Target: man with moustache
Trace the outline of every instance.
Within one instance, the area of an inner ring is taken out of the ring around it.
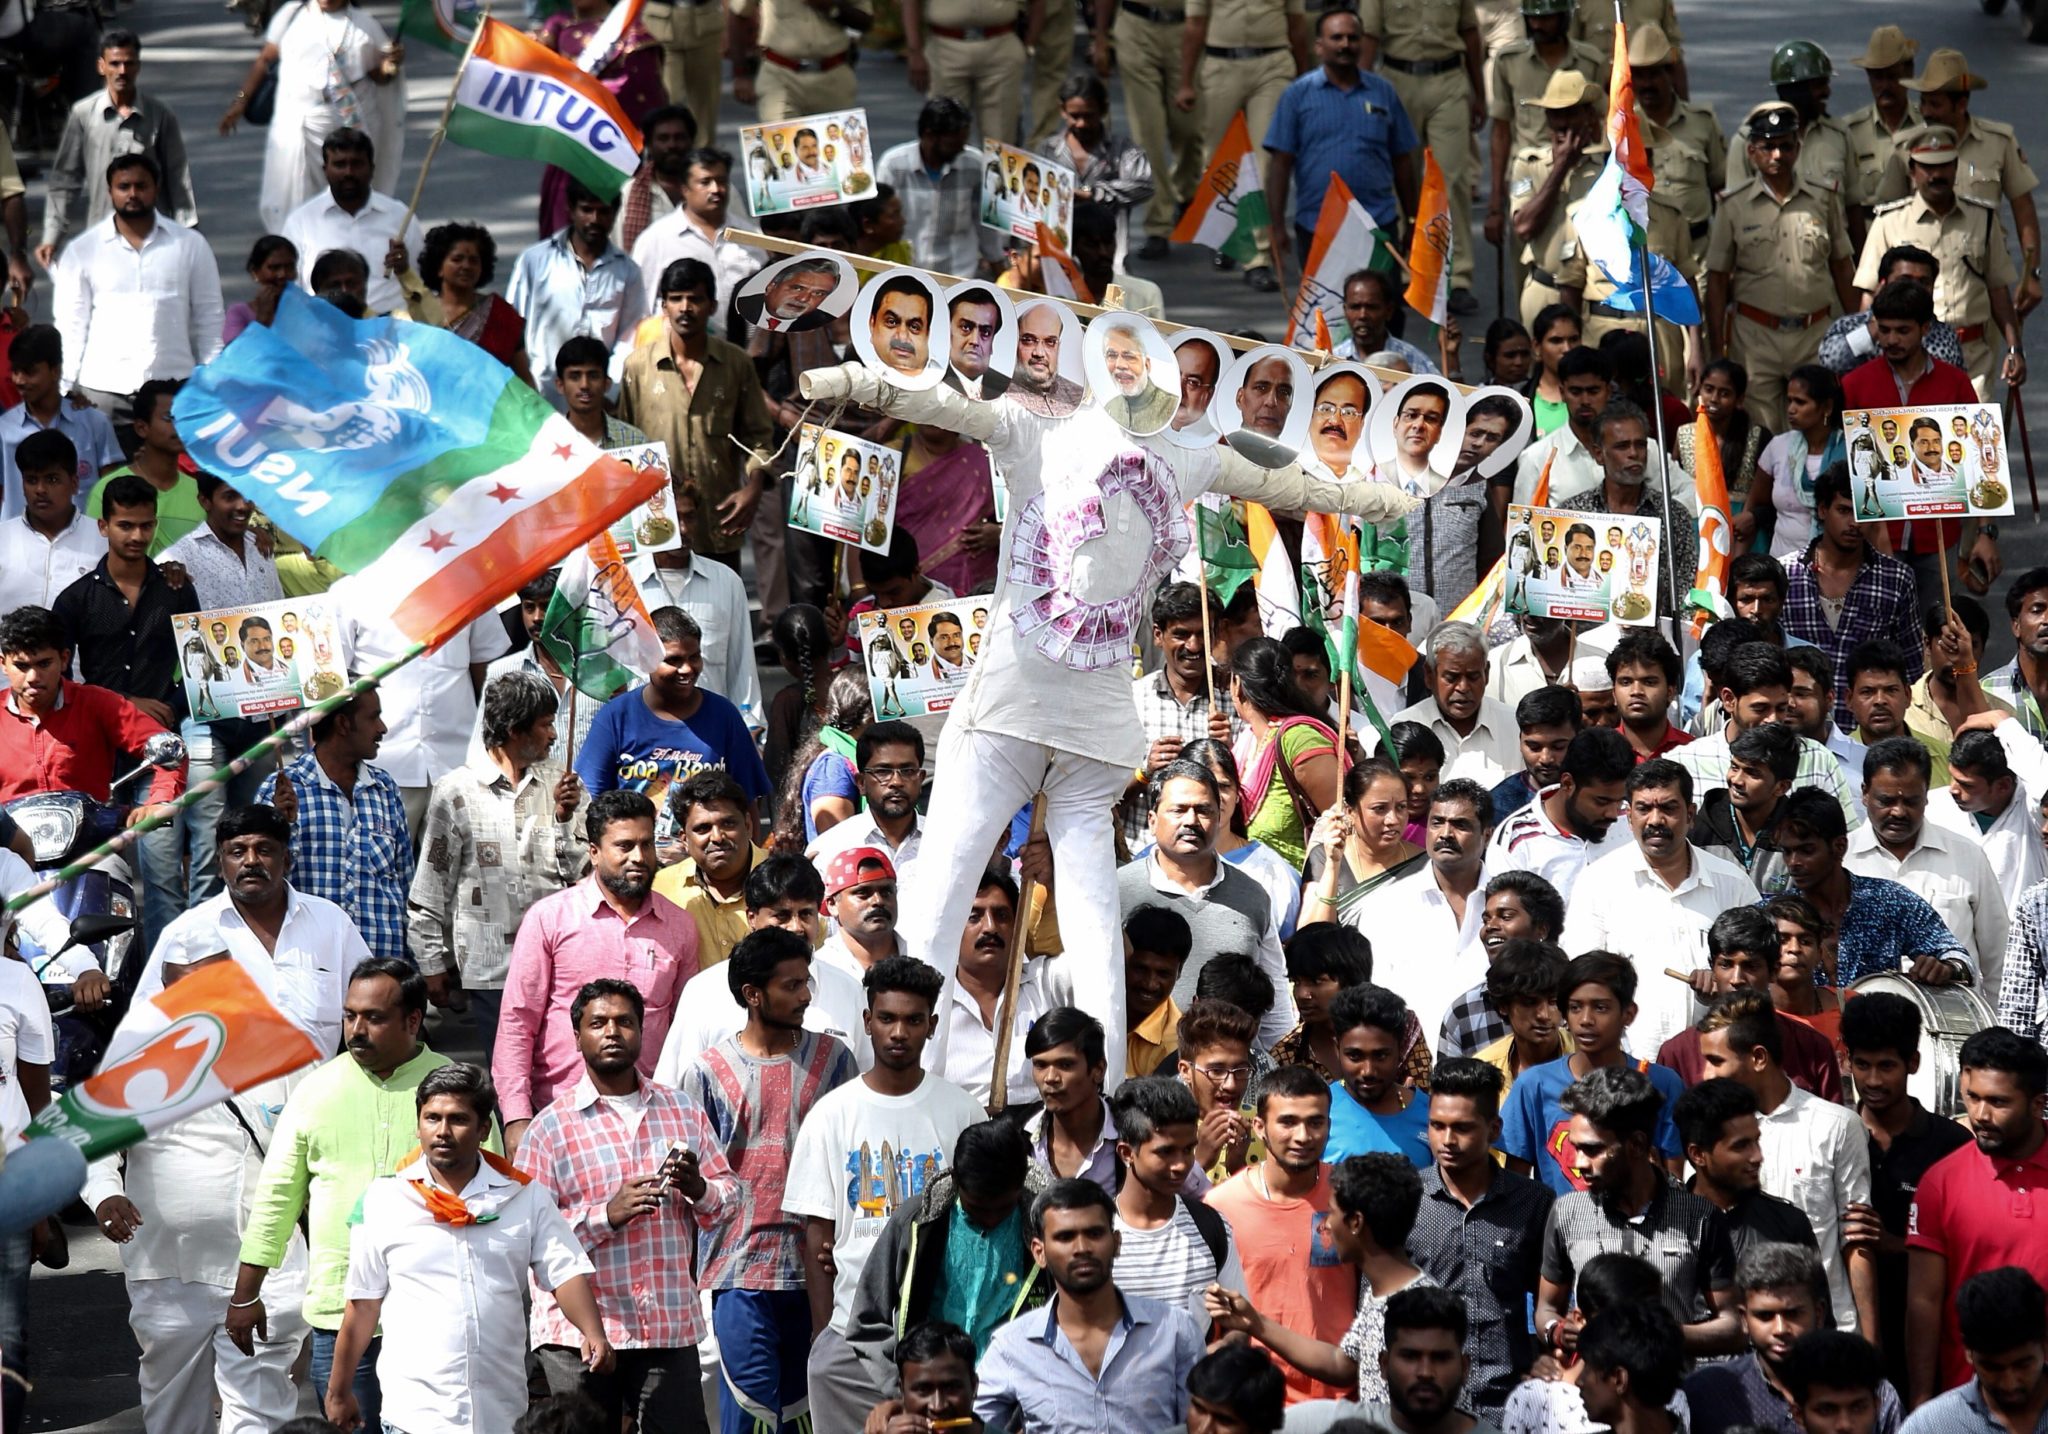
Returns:
[[[1017,366],[1009,391],[1012,399],[1030,412],[1046,418],[1064,417],[1078,408],[1084,396],[1081,384],[1060,374],[1060,349],[1064,333],[1060,306],[1047,300],[1025,305],[1018,312]]]
[[[1188,432],[1191,437],[1213,437],[1215,430],[1209,419],[1209,410],[1221,372],[1222,356],[1214,344],[1204,339],[1189,339],[1175,347],[1175,354],[1181,377],[1180,404],[1170,426],[1177,432]]]
[[[1553,505],[1567,511],[1654,517],[1660,521],[1658,567],[1651,595],[1661,610],[1669,607],[1667,583],[1673,583],[1681,598],[1690,588],[1697,569],[1697,524],[1681,504],[1675,512],[1667,512],[1660,484],[1651,481],[1651,457],[1663,461],[1651,442],[1649,421],[1641,409],[1626,400],[1614,400],[1601,413],[1596,424],[1603,481],[1599,485]]]
[[[537,1293],[533,1313],[535,1351],[552,1393],[591,1396],[614,1420],[623,1414],[647,1428],[689,1428],[701,1401],[697,1346],[705,1337],[691,1255],[698,1230],[715,1228],[737,1187],[705,1115],[672,1090],[643,1079],[638,1069],[645,999],[629,981],[601,977],[579,990],[569,1017],[585,1070],[574,1088],[559,1095],[529,1126],[521,1166],[554,1201],[595,1267],[589,1280],[618,1362],[612,1371],[596,1374],[583,1367],[571,1318],[553,1294]]]
[[[819,835],[804,854],[822,871],[828,870],[837,856],[856,847],[873,847],[887,855],[899,880],[905,877],[919,854],[923,825],[918,809],[924,793],[926,752],[922,733],[908,722],[884,721],[869,724],[857,741],[853,760],[863,808]]]
[[[872,967],[889,956],[903,954],[895,929],[898,895],[896,870],[885,852],[876,847],[858,846],[836,852],[824,865],[825,911],[834,923],[834,932],[817,951],[822,965],[834,967],[856,980],[863,980]]]
[[[1170,421],[1178,406],[1176,397],[1152,382],[1147,350],[1138,331],[1130,325],[1111,321],[1106,324],[1102,348],[1104,364],[1116,392],[1105,407],[1111,419],[1127,431],[1142,435],[1156,432]]]
[[[1310,437],[1315,462],[1340,480],[1349,471],[1362,433],[1370,395],[1364,378],[1355,373],[1339,372],[1323,381],[1317,388],[1311,420]]]
[[[911,1325],[898,1344],[895,1357],[899,1397],[878,1407],[886,1421],[883,1434],[928,1434],[935,1428],[959,1429],[978,1434],[986,1427],[973,1411],[978,1388],[975,1341],[956,1325],[937,1320]]]
[[[1242,426],[1264,437],[1277,441],[1291,414],[1294,397],[1292,368],[1287,359],[1278,355],[1271,355],[1251,365],[1245,373],[1236,395],[1236,403]]]
[[[796,260],[779,269],[759,295],[742,295],[736,303],[740,317],[748,323],[775,332],[803,332],[827,325],[833,316],[823,307],[836,292],[842,279],[837,265],[830,259],[820,257]]]
[[[1438,1032],[1447,1009],[1476,981],[1482,980],[1488,961],[1479,937],[1484,905],[1485,858],[1494,823],[1490,793],[1470,779],[1458,778],[1441,783],[1431,795],[1426,821],[1427,866],[1375,890],[1339,918],[1368,934],[1399,930],[1416,959],[1389,965],[1379,973],[1381,982],[1405,999],[1426,1033]]]
[[[955,295],[948,303],[950,369],[947,381],[971,397],[991,399],[1001,395],[1009,387],[1009,377],[990,369],[994,341],[1001,326],[1002,311],[993,293],[984,288],[973,288]]]
[[[655,878],[655,892],[667,897],[691,917],[699,936],[699,967],[706,969],[724,960],[750,928],[743,900],[751,872],[768,854],[752,841],[752,808],[744,792],[725,770],[706,768],[671,788],[668,797],[686,853],[684,861],[662,870]]]
[[[1451,1291],[1424,1281],[1410,1285],[1386,1299],[1380,1370],[1387,1384],[1387,1403],[1317,1406],[1315,1413],[1341,1414],[1399,1434],[1490,1434],[1497,1424],[1499,1410],[1492,1410],[1489,1418],[1464,1409],[1473,1361],[1465,1349],[1473,1321],[1464,1300]],[[1291,1431],[1324,1427],[1309,1414],[1290,1415],[1286,1428]]]
[[[961,672],[964,658],[964,631],[957,617],[949,612],[941,612],[932,618],[927,626],[935,657],[933,677],[942,678]]]
[[[1017,885],[1004,868],[992,867],[983,873],[961,936],[956,980],[947,984],[945,1018],[949,1023],[943,1074],[986,1106],[991,1103],[995,1026],[1006,981],[1009,948],[1018,897]],[[1005,1088],[1008,1107],[1025,1107],[1039,1098],[1024,1049],[1030,1028],[1050,1010],[1072,1001],[1062,964],[1044,957],[1025,960],[1015,995]]]
[[[884,282],[877,290],[870,313],[870,339],[876,355],[887,368],[912,379],[921,377],[927,365],[932,312],[930,295],[918,280],[900,275]]]

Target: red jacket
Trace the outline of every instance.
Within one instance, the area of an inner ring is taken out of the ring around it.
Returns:
[[[44,791],[78,791],[105,802],[121,755],[140,751],[148,739],[166,730],[124,698],[107,689],[65,679],[61,685],[59,705],[41,723],[18,711],[11,695],[0,701],[0,803]],[[186,785],[185,764],[174,770],[159,769],[153,772],[146,800],[152,804],[176,800]],[[127,800],[138,800],[132,787],[123,790]]]
[[[1889,363],[1880,354],[1853,369],[1843,378],[1844,410],[1932,406],[1974,405],[1980,401],[1966,371],[1930,356],[1928,369],[1912,386],[1903,402]],[[1888,525],[1894,552],[1902,556],[1934,553],[1951,548],[1960,540],[1962,523],[1958,518],[1952,527],[1949,522],[1896,522]]]

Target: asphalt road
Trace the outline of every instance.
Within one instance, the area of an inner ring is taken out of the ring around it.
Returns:
[[[1921,42],[1922,58],[1941,45],[1961,48],[1990,84],[1974,101],[1976,113],[2016,125],[2023,145],[2036,155],[2048,151],[2048,109],[2031,109],[2022,96],[2048,78],[2048,52],[2021,41],[2017,13],[1989,18],[1967,3],[1910,0],[1801,7],[1797,28],[1788,28],[1783,4],[1760,0],[1719,0],[1685,9],[1681,17],[1694,99],[1714,104],[1725,127],[1766,97],[1768,53],[1781,39],[1816,39],[1833,55],[1839,73],[1833,111],[1843,115],[1868,102],[1862,73],[1847,65],[1877,23],[1896,23]],[[229,302],[247,294],[241,262],[260,229],[255,212],[262,153],[261,132],[248,129],[223,140],[213,125],[239,83],[255,44],[237,18],[212,0],[153,0],[145,10],[124,8],[122,22],[137,26],[145,39],[144,85],[172,105],[184,122],[205,230],[220,257]],[[127,1325],[118,1262],[104,1241],[89,1228],[74,1230],[72,1266],[58,1275],[39,1270],[32,1286],[31,1324],[38,1379],[30,1417],[36,1430],[133,1430],[141,1427],[133,1374],[136,1350]],[[489,224],[501,242],[500,282],[520,246],[536,238],[537,168],[444,145],[437,157],[420,207],[427,224],[459,217]],[[1213,272],[1206,250],[1179,249],[1167,262],[1139,269],[1166,289],[1171,318],[1229,331],[1285,329],[1281,297],[1254,293],[1236,276]],[[879,148],[912,136],[918,102],[898,58],[877,53],[864,57],[859,88]],[[416,45],[409,58],[406,197],[447,93],[453,61]],[[2048,530],[2030,516],[2023,492],[2019,516],[2005,525],[2006,572],[2048,562]],[[1482,313],[1463,322],[1474,343],[1493,315],[1493,254],[1475,234]],[[732,148],[742,114],[727,100],[719,140]],[[475,1056],[465,1024],[441,1048]],[[2009,657],[2011,642],[1996,622],[1993,659]],[[395,4],[370,7],[395,29]],[[2048,466],[2048,427],[2032,426]],[[32,226],[40,209],[40,187],[31,180]],[[2036,348],[2036,369],[2048,375],[2048,349]],[[37,310],[48,313],[47,281],[36,292]],[[2034,409],[2048,419],[2048,391]],[[1467,368],[1478,370],[1475,346]]]

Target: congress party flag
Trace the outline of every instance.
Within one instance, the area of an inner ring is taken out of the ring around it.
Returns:
[[[30,1121],[28,1136],[69,1140],[91,1161],[114,1153],[236,1094],[316,1062],[322,1054],[302,1028],[280,1013],[238,961],[224,960],[209,964],[145,1001],[134,1003],[114,1034],[98,1073],[64,1092]]]
[[[1099,301],[1084,278],[1076,262],[1048,225],[1041,221],[1037,225],[1036,243],[1045,291],[1049,296],[1091,304]]]
[[[1359,564],[1358,531],[1342,516],[1324,513],[1305,513],[1303,520],[1299,551],[1300,624],[1314,632],[1322,639],[1332,675],[1340,674],[1351,664],[1349,653],[1355,651],[1355,634],[1348,642],[1342,633],[1343,605],[1348,588],[1354,588]]]
[[[578,69],[589,75],[598,75],[617,52],[627,32],[639,21],[645,0],[617,0],[603,22],[585,43],[575,62]]]
[[[288,535],[389,600],[393,622],[415,642],[435,647],[647,499],[668,477],[658,468],[636,471],[602,452],[505,367],[449,330],[385,318],[354,322],[333,306],[287,286],[272,326],[255,326],[193,375],[174,401],[173,418],[195,464],[228,480]]]
[[[1291,629],[1302,624],[1301,594],[1286,551],[1271,512],[1263,505],[1247,502],[1246,507],[1246,536],[1256,567],[1254,581],[1263,635],[1278,639]]]
[[[638,166],[642,135],[605,85],[541,42],[500,21],[485,18],[475,49],[458,75],[446,132],[449,140],[497,156],[553,163],[606,200],[615,200]]]
[[[1431,323],[1441,328],[1449,316],[1448,301],[1455,242],[1445,179],[1432,151],[1425,147],[1423,181],[1408,262],[1410,278],[1405,297],[1407,303]]]
[[[1171,236],[1174,242],[1200,244],[1243,264],[1256,256],[1258,238],[1271,226],[1264,189],[1244,112],[1236,113],[1212,157],[1194,196]]]
[[[535,640],[584,695],[604,701],[647,677],[662,660],[663,645],[652,627],[651,616],[609,530],[601,531],[564,563]]]
[[[1244,525],[1237,517],[1230,499],[1223,494],[1203,493],[1189,507],[1196,531],[1195,540],[1176,574],[1181,580],[1196,581],[1199,577],[1223,605],[1228,606],[1245,582],[1254,578],[1258,565],[1250,549]]]
[[[1697,416],[1694,476],[1698,502],[1698,566],[1696,579],[1686,601],[1693,612],[1691,627],[1696,642],[1713,620],[1733,615],[1726,598],[1728,573],[1732,563],[1732,509],[1720,451],[1703,407]]]
[[[1342,317],[1345,277],[1365,268],[1391,273],[1398,268],[1397,255],[1369,211],[1359,204],[1341,177],[1331,172],[1310,249],[1304,261],[1302,282],[1292,308],[1286,342],[1293,346],[1300,331],[1321,332],[1313,327],[1318,321],[1328,326],[1331,316]],[[1329,344],[1318,337],[1317,346],[1328,350]]]
[[[485,7],[480,0],[402,0],[398,28],[399,37],[408,40],[415,40],[456,55],[465,54],[474,35],[478,21],[484,16]]]

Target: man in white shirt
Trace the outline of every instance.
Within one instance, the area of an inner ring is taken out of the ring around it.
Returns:
[[[1494,875],[1513,870],[1531,871],[1546,880],[1566,901],[1588,864],[1629,844],[1629,832],[1618,824],[1625,801],[1626,784],[1637,763],[1632,746],[1614,729],[1589,727],[1575,735],[1566,751],[1558,784],[1541,789],[1530,803],[1512,814],[1494,830],[1484,864]]]
[[[1702,1064],[1706,1077],[1734,1079],[1758,1096],[1759,1141],[1763,1156],[1761,1183],[1765,1192],[1798,1206],[1811,1222],[1828,1280],[1831,1307],[1838,1326],[1870,1339],[1879,1333],[1875,1248],[1868,1244],[1844,1245],[1843,1217],[1851,1204],[1870,1205],[1871,1195],[1870,1140],[1854,1110],[1822,1100],[1794,1085],[1783,1070],[1782,1028],[1766,989],[1743,989],[1722,996],[1697,1024]]]
[[[327,251],[348,250],[362,257],[370,272],[364,300],[371,314],[403,313],[405,296],[398,280],[384,272],[384,259],[393,239],[402,237],[407,255],[418,255],[424,243],[424,227],[397,200],[373,189],[374,147],[370,137],[360,129],[342,128],[328,135],[322,145],[322,161],[327,190],[305,201],[285,218],[282,233],[297,247],[301,287],[311,294],[314,266]]]
[[[1637,967],[1637,1017],[1628,1030],[1628,1045],[1646,1059],[1652,1059],[1665,1041],[1689,1025],[1695,1016],[1692,987],[1664,975],[1665,968],[1702,972],[1711,966],[1706,936],[1716,917],[1731,907],[1755,904],[1761,897],[1745,872],[1735,863],[1691,846],[1688,839],[1695,813],[1690,776],[1670,759],[1656,758],[1638,765],[1627,779],[1629,845],[1590,865],[1574,886],[1560,943],[1567,951],[1608,950],[1627,957]]]
[[[1007,970],[1007,955],[1016,919],[1019,894],[1016,883],[998,866],[984,871],[959,942],[957,979],[946,985],[943,1016],[948,1025],[943,1074],[985,1106],[991,1103],[996,1023]],[[1005,1096],[1008,1106],[1027,1106],[1040,1098],[1023,1048],[1029,1028],[1049,1010],[1072,1002],[1072,992],[1059,958],[1040,957],[1025,959],[1020,974],[1006,1064]],[[928,1064],[936,1059],[936,1046],[927,1047]]]
[[[82,233],[65,251],[55,274],[54,312],[63,343],[65,392],[81,392],[120,430],[129,422],[132,394],[149,378],[185,378],[220,351],[223,304],[218,267],[207,241],[195,231],[161,218],[156,209],[159,179],[156,163],[146,155],[129,153],[110,162],[108,180],[114,213]]]
[[[687,170],[679,206],[648,225],[631,248],[631,258],[640,271],[649,298],[655,295],[662,275],[675,260],[698,259],[711,268],[716,281],[714,296],[721,310],[728,299],[761,265],[760,252],[725,239],[730,197],[730,156],[716,148],[693,149],[685,159]],[[651,312],[660,311],[658,301]]]
[[[1861,791],[1870,822],[1850,833],[1843,867],[1852,873],[1895,881],[1924,898],[1967,951],[1987,994],[2000,991],[2010,915],[1996,872],[1977,839],[1928,822],[1931,761],[1926,747],[1915,737],[1891,737],[1871,746]]]
[[[176,917],[165,929],[138,982],[135,1000],[147,1000],[166,986],[165,964],[225,951],[239,962],[282,1013],[306,1030],[324,1057],[339,1049],[344,1003],[350,974],[371,955],[352,919],[335,903],[297,890],[289,884],[291,828],[268,806],[245,806],[225,813],[216,829],[223,892]]]
[[[690,537],[699,500],[694,482],[684,481],[673,489],[678,537],[676,547],[633,559],[630,570],[649,611],[666,606],[680,607],[697,621],[701,634],[699,646],[703,664],[698,684],[737,706],[751,729],[761,731],[766,723],[752,638],[752,617],[745,585],[736,569],[693,553]]]
[[[510,639],[495,612],[486,614],[440,647],[400,667],[379,684],[385,733],[377,762],[398,784],[413,838],[417,842],[433,782],[463,764],[487,665],[510,650]],[[344,667],[361,674],[402,656],[413,644],[390,620],[390,599],[351,575],[332,587]]]
[[[25,512],[0,522],[0,616],[24,605],[51,607],[58,593],[95,568],[107,552],[107,543],[95,523],[77,509],[77,452],[70,438],[52,428],[31,432],[14,452]]]
[[[82,1195],[107,1239],[120,1247],[131,1328],[141,1349],[137,1376],[145,1426],[155,1430],[192,1430],[213,1427],[216,1396],[221,1434],[265,1434],[296,1414],[298,1392],[290,1374],[307,1329],[300,1306],[309,1270],[304,1236],[294,1231],[284,1262],[265,1283],[272,1304],[265,1332],[249,1356],[233,1346],[222,1325],[239,1271],[242,1231],[289,1080],[267,1083],[160,1130],[123,1154],[93,1162]],[[181,960],[163,965],[164,982],[170,985],[227,955],[180,950]]]
[[[1541,686],[1569,681],[1573,659],[1584,656],[1606,657],[1623,633],[1614,623],[1589,627],[1556,619],[1527,616],[1520,619],[1521,633],[1505,646],[1492,649],[1489,655],[1490,674],[1486,694],[1512,712],[1521,698]]]
[[[1479,940],[1484,904],[1483,889],[1490,874],[1484,865],[1493,823],[1490,793],[1469,779],[1457,778],[1441,783],[1431,796],[1424,844],[1428,865],[1366,896],[1340,918],[1366,934],[1401,932],[1406,959],[1384,966],[1380,981],[1405,1000],[1426,1034],[1438,1032],[1447,1009],[1484,974],[1490,961]]]
[[[2009,915],[2017,909],[2021,895],[2048,876],[2048,847],[2042,840],[2039,811],[2027,785],[2009,763],[1998,734],[1971,730],[1957,736],[1949,753],[1950,785],[1930,792],[1926,812],[1928,823],[1980,842],[1994,872]]]
[[[569,183],[570,219],[564,228],[521,253],[505,292],[506,301],[526,319],[525,342],[530,368],[546,397],[560,405],[553,364],[564,342],[575,335],[595,337],[612,353],[611,376],[615,381],[633,348],[635,328],[650,311],[646,282],[628,254],[609,240],[618,205],[599,198],[573,179]]]
[[[248,498],[216,476],[200,472],[195,479],[205,522],[165,549],[158,559],[160,566],[182,567],[200,601],[202,611],[236,608],[282,600],[284,594],[274,562],[248,534],[255,507]]]
[[[1425,642],[1426,676],[1431,696],[1392,715],[1390,724],[1413,720],[1430,728],[1443,743],[1446,758],[1439,779],[1470,778],[1489,790],[1511,773],[1521,769],[1518,728],[1512,709],[1486,695],[1489,672],[1489,651],[1483,633],[1473,624],[1453,620],[1439,624]]]

